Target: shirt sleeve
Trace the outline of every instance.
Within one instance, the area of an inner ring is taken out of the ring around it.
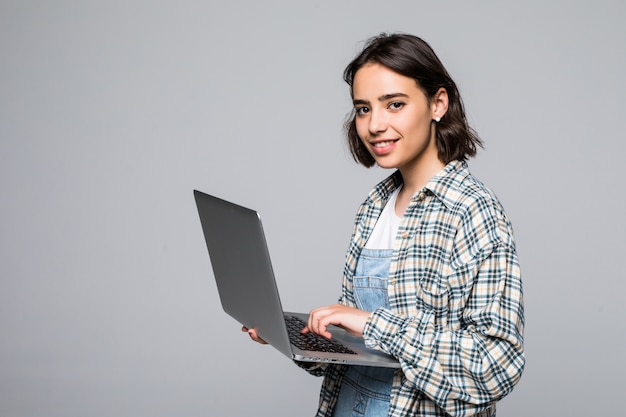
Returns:
[[[415,315],[400,315],[382,308],[373,312],[364,330],[365,346],[383,351],[398,358],[408,381],[451,415],[469,415],[484,409],[510,392],[521,376],[525,364],[523,342],[524,312],[520,269],[510,226],[502,214],[486,215],[482,212],[470,216],[457,232],[454,244],[455,260],[450,275],[446,277],[448,296],[445,311],[425,308],[418,310]]]
[[[296,365],[310,374],[317,377],[324,376],[329,365],[330,364],[319,362],[308,362],[293,360]]]

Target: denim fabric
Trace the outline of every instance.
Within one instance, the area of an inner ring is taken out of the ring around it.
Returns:
[[[363,249],[358,260],[353,280],[354,294],[358,308],[367,311],[371,312],[381,307],[389,308],[388,285],[388,276],[393,250],[389,249]]]
[[[351,366],[345,374],[338,400],[333,411],[333,417],[372,417],[387,416],[389,408],[392,382],[394,374],[394,369],[362,366]],[[363,249],[358,261],[354,281],[354,293],[358,308],[367,311],[373,311],[380,307],[389,307],[387,284],[389,269],[393,250],[381,250]]]

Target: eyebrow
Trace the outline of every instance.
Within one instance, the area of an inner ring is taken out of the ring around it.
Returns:
[[[378,96],[378,101],[383,102],[394,98],[401,97],[406,98],[410,97],[407,94],[403,93],[389,93],[391,94],[386,94],[379,97]],[[354,99],[353,102],[354,105],[366,105],[371,103],[367,100],[359,99]]]

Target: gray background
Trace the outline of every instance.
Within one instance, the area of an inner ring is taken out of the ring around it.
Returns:
[[[255,208],[262,214],[285,309],[307,310],[337,300],[343,261],[355,210],[373,184],[389,173],[353,164],[344,144],[341,127],[351,103],[340,73],[368,37],[383,31],[404,31],[422,36],[431,44],[458,83],[472,123],[488,146],[470,165],[473,172],[496,191],[514,223],[525,283],[527,367],[519,386],[499,405],[499,416],[579,416],[621,413],[623,409],[625,334],[624,271],[624,126],[626,7],[618,1],[555,1],[495,2],[437,1],[353,2],[61,1],[1,0],[0,9],[0,416],[174,416],[313,415],[321,380],[309,376],[272,349],[252,344],[220,307],[192,196],[195,187]]]

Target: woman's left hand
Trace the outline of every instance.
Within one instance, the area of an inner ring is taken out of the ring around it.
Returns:
[[[333,336],[327,329],[329,325],[335,325],[344,329],[351,335],[362,337],[365,325],[371,313],[369,312],[349,307],[339,304],[318,308],[310,312],[307,327],[303,328],[303,333],[313,332],[329,339]]]

